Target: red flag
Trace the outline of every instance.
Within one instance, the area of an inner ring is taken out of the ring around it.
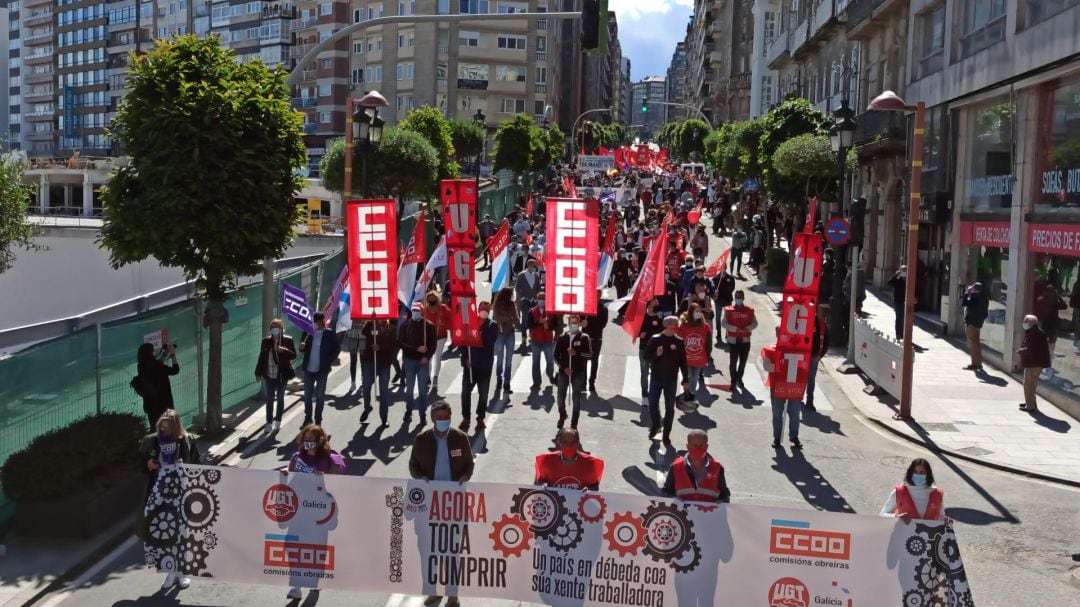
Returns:
[[[594,200],[556,198],[547,200],[547,259],[552,262],[546,273],[545,289],[547,310],[551,313],[595,314],[597,303],[597,269],[599,265],[598,228],[598,203]]]
[[[411,238],[404,249],[401,262],[399,267],[411,264],[422,264],[426,262],[427,257],[426,253],[425,230],[425,210],[420,210]]]
[[[625,163],[625,157],[624,147],[620,147],[616,149],[615,148],[614,153],[615,163],[616,167],[622,167]]]
[[[348,238],[347,264],[349,269],[351,318],[356,319],[397,319],[397,268],[393,255],[397,245],[397,205],[394,199],[371,199],[367,200],[351,200],[346,203]]]
[[[617,213],[612,212],[605,233],[603,243],[600,252],[608,254],[610,258],[614,258],[615,247],[614,236],[616,229],[616,217]]]
[[[706,277],[711,278],[719,274],[722,269],[728,266],[728,264],[730,257],[730,248],[723,251],[720,255],[709,267],[706,272]]]
[[[622,329],[629,334],[632,340],[636,341],[644,317],[647,304],[656,294],[656,285],[660,284],[660,293],[663,294],[664,278],[664,252],[667,247],[668,236],[666,231],[662,230],[660,235],[655,241],[654,246],[649,249],[648,255],[633,289],[633,294],[626,306]]]
[[[815,218],[818,201],[816,196],[811,199],[807,217],[803,232],[812,234],[814,231]]]
[[[525,211],[526,217],[532,217],[534,210],[534,197],[533,193],[530,193],[528,198],[526,207]]]
[[[668,150],[661,150],[657,157],[657,163],[661,166],[666,166],[668,162]]]

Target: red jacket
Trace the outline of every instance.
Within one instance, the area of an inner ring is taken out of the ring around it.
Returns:
[[[709,324],[704,323],[699,326],[694,326],[684,323],[679,327],[678,332],[679,336],[683,339],[687,358],[688,367],[705,367],[708,363],[708,352],[706,346],[708,338],[711,334],[711,328]]]
[[[439,339],[447,338],[452,324],[452,319],[450,307],[445,304],[440,304],[439,308],[434,312],[430,311],[425,304],[422,314],[423,318],[433,324],[436,330],[436,334]]]
[[[672,471],[674,478],[674,488],[676,496],[683,501],[716,502],[727,498],[719,489],[723,473],[723,466],[715,459],[710,457],[702,477],[696,486],[687,470],[689,465],[684,457],[679,457],[672,463]]]
[[[943,520],[942,503],[943,505],[943,492],[940,488],[935,488],[931,490],[926,511],[920,514],[906,485],[897,485],[895,488],[896,513],[901,514],[907,514],[915,518],[926,520]]]
[[[530,341],[537,343],[547,343],[555,341],[555,333],[551,326],[554,321],[551,315],[541,314],[538,307],[533,307],[529,313],[530,318],[529,329]],[[548,320],[548,328],[544,328],[544,320]]]

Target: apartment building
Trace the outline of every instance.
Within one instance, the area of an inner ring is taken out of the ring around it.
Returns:
[[[686,103],[687,75],[687,61],[686,40],[677,43],[667,72],[666,83],[667,90],[665,95],[667,100],[672,103]],[[671,121],[681,121],[687,119],[688,109],[679,107],[669,107],[667,112]],[[687,33],[690,34],[691,25],[687,25]]]
[[[612,110],[606,119],[613,122],[617,121],[616,82],[617,75],[622,56],[620,44],[618,40],[618,28],[615,12],[609,12],[607,25],[609,38],[607,53],[587,52],[584,57],[584,81],[577,86],[577,90],[569,89],[566,94],[579,94],[582,98],[581,111],[608,108]]]
[[[778,19],[780,8],[778,0],[755,0],[752,7],[753,31],[751,49],[751,60],[750,116],[754,118],[765,113],[779,101],[776,86],[778,72],[768,67],[767,54],[777,35]]]
[[[667,86],[665,77],[651,76],[634,83],[632,90],[632,124],[639,125],[639,136],[643,141],[651,139],[664,125],[668,120],[668,106],[650,104],[645,112],[642,111],[642,103],[645,98],[651,101],[666,101]]]
[[[685,87],[685,102],[700,109],[713,124],[748,119],[751,114],[751,66],[753,54],[754,23],[751,0],[695,0],[693,12],[683,44],[686,50]]]
[[[623,56],[620,62],[619,78],[617,85],[619,92],[619,112],[615,121],[628,126],[633,124],[632,119],[633,112],[632,107],[632,99],[633,83],[631,75],[631,61],[629,57]]]

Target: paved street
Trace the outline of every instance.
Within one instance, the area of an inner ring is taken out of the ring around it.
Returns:
[[[841,358],[832,356],[823,364],[816,397],[819,412],[803,416],[803,451],[773,450],[764,375],[755,345],[746,380],[751,395],[737,396],[714,390],[697,413],[678,413],[674,442],[680,448],[690,428],[709,430],[712,451],[726,467],[733,502],[876,514],[913,456],[930,457],[939,486],[945,490],[946,513],[957,521],[957,531],[977,605],[1076,605],[1080,582],[1071,572],[1069,554],[1080,549],[1074,532],[1080,522],[1080,490],[1022,478],[955,459],[938,457],[875,429],[860,413],[831,372]],[[654,494],[673,455],[646,438],[648,422],[640,404],[636,347],[614,324],[606,330],[597,395],[587,399],[580,426],[585,449],[606,460],[606,475],[601,486],[606,491]],[[161,577],[144,569],[141,546],[132,538],[77,580],[74,588],[45,598],[40,604],[49,606],[252,605],[288,604],[284,588],[227,584],[196,578],[188,591],[159,591]],[[477,458],[475,480],[524,483],[532,481],[533,456],[551,447],[556,418],[553,389],[546,384],[539,394],[529,395],[530,361],[516,356],[512,398],[496,403],[486,433],[473,433]],[[357,395],[348,395],[347,358],[337,369],[330,380],[332,398],[324,422],[333,436],[332,445],[346,456],[349,474],[407,477],[408,448],[419,426],[401,426],[402,403],[396,392],[389,430],[381,431],[372,423],[361,424]],[[250,443],[224,464],[257,468],[280,467],[295,447],[288,441],[301,420],[302,408],[294,407],[286,413],[285,432]],[[420,605],[420,598],[325,591],[312,598],[306,594],[302,605]],[[776,326],[775,307],[763,289],[755,288],[747,297],[761,317],[759,346]],[[456,410],[459,405],[461,370],[456,357],[445,364],[439,385]],[[715,350],[716,366],[726,370],[727,353]],[[471,600],[467,604],[504,605],[501,601]],[[727,383],[722,374],[714,373],[710,383]]]

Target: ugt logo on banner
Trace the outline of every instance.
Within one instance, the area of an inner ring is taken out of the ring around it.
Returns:
[[[546,277],[545,292],[546,296],[545,305],[551,313],[595,314],[597,302],[597,279],[596,270],[599,266],[598,217],[598,201],[594,200],[548,198],[547,203],[547,226],[546,258],[551,261]]]
[[[455,346],[482,346],[482,341],[479,330],[480,322],[476,308],[474,253],[476,245],[476,208],[477,196],[475,180],[442,180],[441,188],[449,268],[452,323],[451,340]]]
[[[397,319],[397,221],[396,204],[393,199],[376,199],[372,200],[349,200],[347,205],[348,252],[347,263],[349,268],[351,317],[355,319]]]

